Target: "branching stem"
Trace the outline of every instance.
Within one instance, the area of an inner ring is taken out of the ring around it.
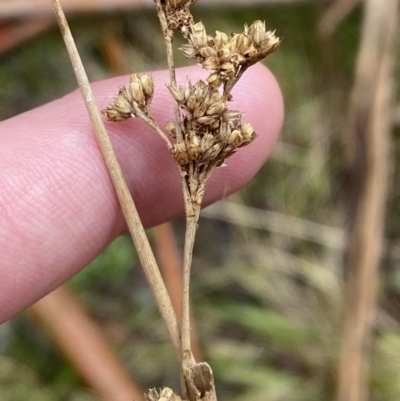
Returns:
[[[161,3],[161,0],[155,0],[158,15],[163,33],[164,38],[166,47],[167,60],[170,77],[170,85],[176,88],[177,86],[175,67],[172,44],[174,35],[174,31],[169,28],[166,15],[165,8]],[[175,117],[177,134],[176,137],[178,143],[183,141],[183,136],[182,129],[180,123],[180,112],[178,103],[173,99],[174,105],[174,113]]]
[[[93,95],[88,79],[71,33],[59,0],[53,0],[53,5],[63,38],[71,60],[82,95],[84,101],[94,128],[97,139],[125,218],[147,278],[153,292],[158,307],[168,331],[171,340],[179,356],[180,352],[179,326],[168,294],[139,216],[136,208],[118,162]]]
[[[168,137],[162,130],[152,117],[145,113],[138,107],[134,105],[133,104],[134,111],[136,116],[140,118],[156,131],[166,144],[169,150],[173,150],[173,146],[171,142]]]

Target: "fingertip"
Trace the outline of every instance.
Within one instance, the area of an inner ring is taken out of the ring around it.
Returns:
[[[270,70],[260,63],[246,71],[232,92],[233,96],[232,108],[244,112],[243,122],[251,122],[258,136],[254,142],[247,146],[239,149],[237,153],[227,160],[228,167],[216,171],[210,182],[207,195],[205,199],[206,204],[212,203],[212,199],[226,196],[238,190],[244,186],[253,178],[269,157],[279,137],[283,122],[284,106],[282,94],[278,82]]]

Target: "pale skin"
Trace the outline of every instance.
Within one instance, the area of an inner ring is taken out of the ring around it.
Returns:
[[[0,123],[0,324],[20,312],[56,288],[80,270],[92,260],[119,235],[126,231],[124,220],[79,92],[76,91],[60,99]],[[106,122],[106,126],[145,227],[151,227],[184,214],[181,184],[178,169],[160,137],[138,118],[119,123]],[[264,66],[256,65],[247,71],[234,89],[232,107],[245,112],[244,121],[251,122],[259,136],[256,141],[228,159],[228,167],[217,169],[210,181],[204,199],[204,206],[214,202],[240,189],[254,176],[269,156],[279,135],[283,118],[283,104],[279,87],[271,73]],[[174,115],[169,93],[164,85],[168,80],[168,71],[153,72],[156,83],[156,90],[152,106],[153,115],[162,128]],[[92,88],[100,108],[105,108],[112,100],[119,87],[129,82],[129,77],[125,76],[95,83]],[[193,81],[208,76],[198,66],[177,70],[178,82],[183,83],[187,77]]]

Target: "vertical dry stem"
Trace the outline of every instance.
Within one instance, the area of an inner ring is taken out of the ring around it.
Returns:
[[[183,367],[191,367],[195,362],[192,352],[191,347],[190,308],[190,281],[192,260],[193,250],[197,228],[197,225],[200,213],[200,205],[194,204],[196,205],[191,204],[186,207],[186,227],[184,251],[183,270],[183,285],[182,304],[181,327],[181,350]]]
[[[368,368],[367,355],[376,306],[376,285],[378,277],[378,270],[382,248],[383,233],[389,164],[388,163],[388,150],[391,125],[393,57],[398,11],[398,0],[366,0],[362,40],[357,62],[355,84],[352,93],[347,131],[348,136],[354,139],[352,151],[354,170],[361,172],[356,178],[360,183],[348,254],[348,264],[349,274],[345,297],[344,324],[341,348],[339,358],[337,390],[337,401],[364,401],[368,399],[368,385],[367,378]]]
[[[98,109],[86,74],[67,22],[61,6],[58,0],[53,0],[53,4],[58,23],[68,51],[82,94],[85,104],[94,127],[97,139],[114,186],[124,215],[138,253],[147,278],[151,287],[161,314],[172,342],[178,354],[180,354],[179,326],[169,297],[157,265],[141,221],[118,162],[103,123]]]
[[[170,79],[170,83],[172,87],[177,87],[176,75],[175,68],[172,43],[173,41],[174,31],[169,28],[168,25],[167,18],[165,13],[165,9],[160,0],[155,0],[156,6],[157,11],[163,33],[164,38],[166,47],[167,61],[169,69]],[[177,134],[176,136],[177,142],[183,142],[183,135],[181,127],[179,123],[180,121],[180,115],[179,106],[177,102],[173,99],[174,105],[174,112],[176,123]]]

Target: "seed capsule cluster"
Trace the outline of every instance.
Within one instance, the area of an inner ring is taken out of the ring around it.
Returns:
[[[202,21],[191,26],[191,31],[188,38],[188,43],[183,45],[181,49],[184,55],[189,58],[193,58],[197,59],[205,69],[215,71],[208,77],[208,82],[214,87],[218,87],[224,82],[234,79],[240,71],[254,64],[264,58],[269,54],[276,50],[281,40],[277,37],[273,31],[266,31],[265,23],[261,21],[255,21],[250,27],[246,26],[243,33],[233,33],[229,35],[219,31],[217,31],[215,36],[208,35]]]
[[[139,117],[149,124],[163,138],[180,168],[183,179],[192,203],[200,206],[208,179],[214,168],[222,166],[227,158],[234,154],[238,149],[251,143],[257,136],[252,125],[248,123],[242,123],[242,112],[228,109],[228,103],[232,98],[232,89],[246,69],[277,49],[281,40],[271,31],[267,31],[264,22],[256,21],[249,26],[244,26],[244,32],[227,34],[219,31],[213,36],[208,35],[202,22],[194,23],[190,8],[198,0],[155,0],[167,46],[167,57],[170,66],[171,80],[168,88],[176,103],[174,120],[167,123],[166,130],[169,136],[159,127],[151,115],[149,109],[154,90],[154,83],[151,76],[132,74],[129,86],[121,88],[113,104],[103,111],[109,120],[119,122],[131,117]],[[175,30],[180,30],[188,42],[180,48],[185,56],[196,60],[211,73],[205,82],[201,80],[194,84],[188,81],[182,86],[177,85],[174,71],[172,50],[170,45]]]
[[[181,127],[183,134],[183,142],[176,143],[173,148],[174,156],[179,165],[184,166],[196,161],[198,169],[205,164],[212,162],[218,167],[239,148],[250,143],[257,137],[250,123],[241,124],[242,113],[238,111],[232,111],[227,109],[226,101],[217,90],[208,83],[201,80],[194,85],[188,82],[182,87],[169,87],[170,92],[179,105],[182,112],[182,118],[178,128],[175,121],[171,121],[167,124],[166,129],[172,137],[176,137],[177,131]]]
[[[133,74],[130,79],[130,86],[121,88],[113,104],[108,106],[103,112],[106,115],[107,119],[116,122],[122,121],[129,118],[137,116],[137,110],[140,110],[146,114],[148,114],[154,91],[154,81],[152,77],[148,75],[143,75]]]

